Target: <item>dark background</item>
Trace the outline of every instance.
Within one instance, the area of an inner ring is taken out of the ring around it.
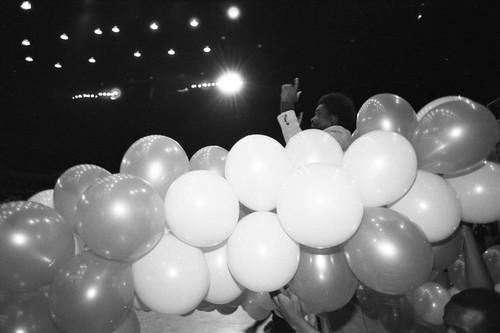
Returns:
[[[363,0],[339,1],[152,1],[126,0],[92,1],[33,0],[30,12],[19,8],[22,1],[8,0],[0,3],[0,113],[0,178],[3,200],[27,179],[33,179],[35,190],[52,187],[58,175],[76,164],[97,164],[113,173],[118,172],[122,156],[135,141],[147,135],[160,134],[177,140],[190,158],[197,150],[209,145],[218,145],[228,150],[240,139],[249,134],[265,134],[283,142],[278,122],[280,85],[299,77],[303,93],[298,108],[310,119],[318,98],[326,92],[341,91],[350,96],[358,109],[369,97],[379,93],[393,93],[406,99],[416,111],[435,98],[451,95],[461,95],[486,105],[500,96],[500,2],[492,0],[389,1]],[[244,78],[244,89],[238,96],[223,96],[215,89],[190,89],[178,92],[194,83],[214,81],[227,68],[240,70]],[[115,87],[122,89],[121,99],[71,99],[75,94],[94,93]],[[238,6],[242,14],[237,21],[230,21],[224,13],[230,5]],[[195,30],[187,22],[192,15],[199,18],[200,26]],[[149,24],[155,20],[161,28],[151,32]],[[201,51],[208,44],[213,51],[207,55]],[[69,35],[68,42],[58,38],[63,32]],[[21,46],[21,40],[30,39],[31,46]],[[172,57],[166,54],[170,47],[178,52]],[[113,34],[110,29],[118,25],[121,33]],[[132,57],[135,50],[140,50],[142,58]],[[103,30],[102,36],[92,32],[98,27]],[[87,61],[92,55],[97,61],[94,65]],[[28,55],[34,58],[33,62],[24,61]],[[53,68],[58,61],[64,68]]]

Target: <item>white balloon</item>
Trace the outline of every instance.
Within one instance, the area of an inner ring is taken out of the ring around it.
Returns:
[[[363,198],[364,207],[375,207],[387,205],[397,200],[405,194],[414,182],[417,172],[417,158],[413,147],[409,141],[403,136],[394,132],[377,130],[366,133],[352,143],[344,155],[343,163],[343,167],[354,179],[357,183],[361,191]]]
[[[291,169],[291,162],[285,149],[279,142],[272,138],[264,135],[255,134],[247,136],[239,140],[230,150],[226,158],[225,171],[225,177],[231,184],[235,191],[240,202],[247,207],[255,211],[269,211],[275,208],[278,193],[282,185],[284,180]]]
[[[308,129],[298,133],[291,138],[290,139],[285,147],[289,155],[293,168],[306,164],[319,162],[330,163],[338,166],[342,164],[343,152],[342,148],[340,145],[331,135],[324,131],[316,129]]]
[[[231,274],[227,262],[227,243],[225,242],[215,247],[202,249],[208,266],[210,278],[210,284],[209,289],[205,298],[206,301],[213,304],[226,304],[232,302],[241,295],[246,289],[236,281]]]
[[[335,246],[341,244],[354,234],[361,222],[364,210],[361,193],[356,182],[345,170],[331,164],[323,163],[306,164],[292,171],[283,186],[278,197],[277,212],[281,224],[287,233],[296,241],[307,246],[317,248],[323,248]]]
[[[240,207],[235,192],[227,180],[217,174],[207,170],[195,170],[186,173],[178,177],[170,186],[165,197],[165,210],[166,220],[171,232],[184,242],[197,247],[208,247],[216,245],[226,240],[232,233],[239,219]]]
[[[290,238],[282,228],[275,213],[267,212],[254,212],[244,217],[238,224],[235,230],[228,240],[227,247],[228,264],[230,271],[236,280],[247,289],[257,292],[269,292],[277,290],[283,287],[292,279],[298,268],[300,256],[299,244]]]
[[[53,198],[54,190],[52,189],[48,189],[39,192],[30,197],[28,200],[29,201],[40,203],[51,208],[54,208],[54,202]]]

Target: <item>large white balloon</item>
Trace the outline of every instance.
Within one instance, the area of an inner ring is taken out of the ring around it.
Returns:
[[[299,244],[290,238],[280,225],[276,214],[269,212],[254,212],[241,219],[233,233],[228,239],[227,246],[228,266],[235,279],[244,287],[255,292],[269,292],[277,290],[283,287],[292,279],[298,268],[300,256]]]
[[[330,163],[339,166],[342,162],[343,153],[342,148],[340,145],[331,135],[324,131],[316,129],[307,129],[295,135],[290,139],[285,147],[290,157],[293,168],[306,164],[319,162]]]
[[[272,138],[264,135],[255,134],[247,136],[239,140],[230,150],[226,158],[225,173],[225,177],[231,184],[235,191],[240,202],[247,207],[255,211],[269,211],[275,208],[278,193],[286,177],[291,169],[291,162],[285,149],[279,142]]]
[[[344,170],[332,164],[322,163],[306,164],[292,171],[283,186],[278,197],[277,212],[280,222],[287,233],[296,241],[309,247],[324,248],[339,245],[353,235],[361,223],[364,209],[361,193],[357,184],[351,176]]]
[[[444,239],[451,235],[459,226],[462,216],[462,211],[460,202],[457,193],[449,183],[440,176],[426,171],[418,170],[416,179],[410,190],[399,200],[388,207],[406,216],[413,222],[420,226],[426,235],[430,242],[434,243]]]
[[[170,230],[181,240],[191,245],[199,247],[208,247],[216,245],[227,239],[233,231],[238,221],[240,210],[239,202],[233,189],[227,180],[217,174],[207,170],[197,170],[187,172],[179,177],[172,183],[165,196],[165,216]]]
[[[403,136],[394,132],[376,130],[363,135],[352,143],[344,155],[343,163],[343,167],[358,184],[363,197],[363,202],[365,207],[374,207],[387,205],[395,201],[401,197],[409,190],[415,179],[417,172],[417,161],[416,154],[410,142]]]

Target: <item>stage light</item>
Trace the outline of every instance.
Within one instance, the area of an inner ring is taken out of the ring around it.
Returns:
[[[24,39],[22,42],[22,45],[27,46],[31,45],[30,44],[30,41],[28,39]]]
[[[137,50],[134,54],[134,57],[138,58],[141,57],[141,53],[138,51]]]
[[[35,60],[30,56],[28,56],[24,59],[28,62],[32,62]]]
[[[88,59],[89,63],[96,63],[96,60],[92,57]]]
[[[167,51],[168,55],[172,56],[175,55],[176,52],[172,48]]]
[[[205,46],[203,50],[206,54],[207,53],[211,52],[211,48],[209,46]]]
[[[32,7],[30,1],[23,1],[20,7],[24,10],[30,10]]]
[[[155,22],[154,22],[150,24],[150,29],[153,30],[157,30],[159,27],[157,23]]]
[[[112,90],[110,94],[110,98],[111,100],[115,100],[121,97],[121,93],[122,94],[120,89],[119,88],[116,88],[112,89]]]
[[[94,31],[95,34],[100,35],[102,34],[102,30],[100,28],[96,28]]]
[[[236,93],[240,91],[243,85],[243,81],[241,77],[238,73],[233,72],[229,72],[224,74],[216,81],[217,86],[222,93],[227,94],[232,94]]]
[[[198,27],[199,23],[199,20],[196,18],[191,18],[189,22],[190,26],[194,28],[197,27]]]
[[[238,8],[234,6],[233,6],[228,9],[227,14],[229,18],[234,20],[240,17],[240,12]]]
[[[68,40],[70,38],[67,36],[68,35],[64,33],[60,35],[60,39],[64,40]]]
[[[112,31],[112,32],[116,33],[120,32],[120,29],[116,26],[115,26],[111,29]]]
[[[63,67],[62,66],[58,61],[54,66],[54,67],[59,69]]]

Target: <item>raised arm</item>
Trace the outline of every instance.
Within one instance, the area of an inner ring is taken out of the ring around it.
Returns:
[[[297,333],[322,333],[316,329],[305,319],[300,302],[297,296],[289,291],[282,291],[281,293],[273,297],[273,300],[277,307],[276,311]]]

